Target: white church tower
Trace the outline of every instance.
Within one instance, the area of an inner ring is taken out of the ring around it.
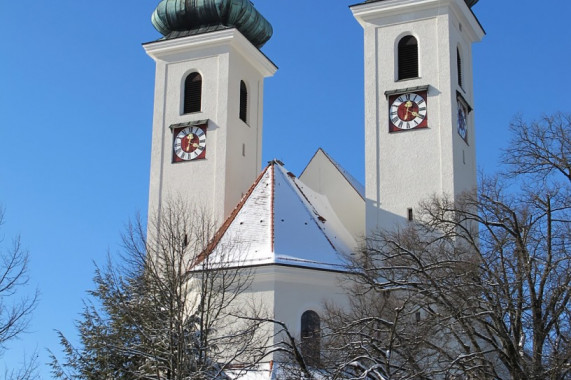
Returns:
[[[471,45],[483,38],[484,32],[471,8],[478,0],[370,0],[350,8],[364,30],[365,72],[365,139],[366,227],[367,233],[380,229],[389,229],[398,224],[414,218],[414,210],[418,203],[433,194],[454,196],[476,187],[475,138],[473,107],[472,56]]]
[[[156,73],[149,200],[149,215],[160,211],[161,205],[170,198],[180,198],[194,207],[202,209],[220,223],[225,220],[260,173],[261,165],[263,97],[263,79],[274,74],[278,68],[258,50],[272,35],[272,27],[248,1],[227,2],[220,8],[206,2],[190,7],[177,7],[175,2],[166,0],[161,2],[153,14],[152,20],[154,27],[165,36],[161,39],[144,45],[146,52],[156,61]]]

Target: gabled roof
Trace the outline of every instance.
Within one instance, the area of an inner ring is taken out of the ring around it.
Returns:
[[[299,178],[305,185],[314,191],[326,197],[336,214],[343,222],[345,227],[359,243],[361,242],[365,234],[365,189],[356,179],[321,148],[319,148],[303,171]]]
[[[365,187],[352,175],[344,168],[338,163],[324,150],[320,146],[300,176],[302,178],[306,170],[310,167],[314,160],[319,154],[323,154],[339,172],[345,179],[355,190],[361,198],[365,199]]]
[[[342,255],[350,253],[355,244],[353,237],[345,228],[333,210],[326,197],[311,190],[286,169],[277,161],[272,161],[264,170],[229,218],[223,225],[211,247],[209,259],[211,263],[224,259],[224,247],[238,246],[239,256],[235,264],[245,266],[275,264],[307,267],[319,269],[344,270]]]

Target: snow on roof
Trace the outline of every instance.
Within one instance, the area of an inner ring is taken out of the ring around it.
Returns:
[[[276,161],[272,161],[265,169],[241,202],[221,228],[210,255],[210,262],[225,261],[223,251],[224,247],[239,246],[239,265],[253,265],[278,264],[336,270],[343,270],[344,266],[342,255],[350,253],[355,244],[353,237],[345,228],[333,210],[326,197],[311,190]]]

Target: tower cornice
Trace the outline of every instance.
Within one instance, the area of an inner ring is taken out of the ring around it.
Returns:
[[[161,40],[142,44],[147,54],[156,61],[163,61],[167,62],[180,60],[180,54],[191,54],[197,51],[203,51],[209,49],[215,50],[218,53],[222,51],[232,49],[237,52],[245,58],[265,77],[273,76],[277,69],[276,65],[258,49],[235,28],[231,28],[218,31],[173,39]]]
[[[470,36],[473,42],[480,41],[486,33],[475,15],[463,0],[383,0],[385,1],[370,2],[357,4],[350,7],[354,16],[364,29],[369,24],[386,25],[398,23],[399,15],[419,14],[419,18],[428,18],[440,15],[439,10],[445,7],[451,8],[458,18],[464,21],[464,24],[470,25]],[[402,23],[409,22],[409,19],[402,19]]]

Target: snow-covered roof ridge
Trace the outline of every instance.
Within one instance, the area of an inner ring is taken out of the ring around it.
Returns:
[[[343,255],[348,254],[354,245],[354,241],[351,235],[345,228],[331,207],[326,197],[315,192],[306,186],[291,173],[284,168],[281,162],[274,160],[266,167],[218,232],[209,249],[210,255],[222,257],[222,249],[236,241],[242,247],[240,257],[235,261],[235,265],[261,265],[274,264],[298,266],[334,270],[345,270]]]

